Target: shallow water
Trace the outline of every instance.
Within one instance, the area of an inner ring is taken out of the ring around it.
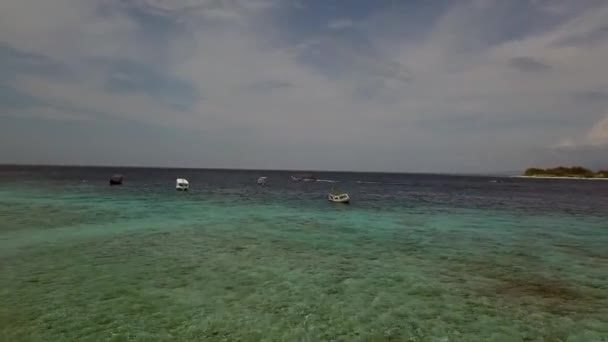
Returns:
[[[491,178],[420,175],[329,173],[317,175],[328,182],[292,182],[287,172],[24,167],[1,167],[0,176],[0,339],[7,341],[328,341],[608,341],[608,183],[565,180],[503,179],[503,183],[490,183]],[[323,197],[332,186],[348,191],[354,200],[350,206],[329,204]],[[176,177],[189,178],[193,190],[184,193],[173,190]],[[107,178],[116,171],[125,174],[124,186],[108,187]],[[267,187],[257,186],[254,181],[260,176],[269,176]]]

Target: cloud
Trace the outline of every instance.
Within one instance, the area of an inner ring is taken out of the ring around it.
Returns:
[[[183,117],[188,117],[187,113],[173,109],[169,105],[164,105],[153,96],[141,93],[124,93],[118,94],[103,91],[103,85],[98,83],[94,80],[61,81],[55,80],[51,81],[44,78],[32,76],[20,76],[14,83],[15,88],[23,94],[36,99],[57,111],[67,109],[71,112],[86,115],[104,116],[129,120],[141,121],[145,123],[168,124]],[[30,115],[37,116],[35,111],[45,107],[37,106],[29,109]],[[42,112],[41,116],[49,116]]]
[[[257,82],[252,84],[247,87],[248,90],[259,91],[271,91],[275,90],[288,88],[293,86],[293,84],[289,82],[285,81],[271,80],[267,80],[269,81],[263,81]]]
[[[277,5],[277,1],[273,0],[137,0],[130,4],[125,4],[134,8],[168,16],[191,17],[205,17],[209,19],[240,19],[257,12],[267,10]]]
[[[68,78],[72,76],[68,67],[64,64],[52,58],[41,54],[31,53],[13,48],[5,44],[0,43],[0,85],[3,83],[10,86],[10,82],[20,75],[29,74],[41,75],[52,78]]]
[[[335,30],[339,30],[346,29],[352,27],[353,27],[354,24],[352,20],[348,19],[334,19],[329,22],[327,26],[330,29]]]
[[[510,66],[521,71],[528,72],[539,72],[551,70],[550,66],[542,62],[531,57],[514,57],[509,60],[509,66]]]
[[[608,71],[605,67],[608,44],[602,37],[608,6],[605,2],[537,1],[511,2],[487,1],[392,3],[371,2],[340,7],[312,1],[300,9],[291,2],[267,0],[103,0],[8,0],[0,2],[0,75],[10,75],[0,82],[0,89],[11,89],[0,96],[0,108],[5,118],[57,118],[53,124],[76,121],[74,117],[109,128],[118,120],[134,132],[148,131],[137,127],[158,127],[169,145],[172,136],[189,136],[187,143],[199,148],[188,151],[188,162],[195,166],[353,169],[357,170],[464,171],[494,168],[509,169],[545,157],[546,150],[563,137],[576,136],[591,127],[605,108],[603,97]],[[159,141],[137,145],[146,163],[170,166],[166,159],[146,150],[146,145],[159,147]],[[74,150],[73,161],[91,160],[84,151]],[[572,141],[598,141],[599,132],[590,136]],[[0,150],[2,159],[11,160],[11,151]],[[142,140],[156,135],[141,133]],[[31,146],[32,159],[37,149]]]
[[[86,120],[89,121],[93,119],[91,116],[66,108],[54,107],[47,105],[42,106],[33,106],[25,108],[11,109],[11,116],[17,116],[20,118],[37,118],[49,120],[68,121],[82,121]]]
[[[599,121],[590,129],[586,132],[582,138],[576,139],[572,139],[570,138],[564,139],[557,144],[556,148],[570,149],[601,148],[608,148],[608,113],[604,118]]]
[[[608,90],[598,89],[596,90],[577,90],[571,93],[574,100],[579,101],[589,102],[593,102],[608,103]]]
[[[152,96],[158,101],[168,105],[183,109],[192,108],[202,97],[194,85],[157,70],[145,64],[136,61],[119,59],[98,59],[91,62],[106,75],[104,86],[108,92],[121,93],[143,93]]]
[[[581,33],[560,39],[556,43],[562,46],[580,46],[582,47],[592,45],[599,43],[604,42],[608,40],[608,25],[606,25],[590,31]]]
[[[586,140],[592,145],[608,145],[608,114],[606,117],[598,122],[593,127],[586,136]]]

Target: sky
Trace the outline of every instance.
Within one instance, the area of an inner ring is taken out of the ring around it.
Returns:
[[[419,0],[4,0],[0,2],[0,164],[57,164],[227,168],[474,173],[520,170],[529,166],[582,165],[593,168],[608,168],[608,0]]]

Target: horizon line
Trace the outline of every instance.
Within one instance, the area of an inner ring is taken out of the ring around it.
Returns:
[[[475,173],[473,172],[457,172],[453,173],[443,172],[417,171],[357,171],[347,170],[293,169],[275,169],[245,168],[213,167],[191,167],[169,166],[146,166],[126,165],[72,164],[46,164],[24,163],[0,163],[0,167],[12,166],[15,167],[58,167],[75,168],[79,167],[100,168],[114,168],[137,169],[170,169],[193,170],[206,170],[229,171],[269,171],[292,172],[304,173],[308,172],[347,173],[369,173],[392,174],[417,174],[436,175],[459,176],[498,176],[500,175],[509,176],[517,175],[521,173],[516,171],[491,171]]]

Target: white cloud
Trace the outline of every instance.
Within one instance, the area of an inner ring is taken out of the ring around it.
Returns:
[[[162,105],[152,97],[144,94],[117,94],[104,92],[99,79],[91,78],[63,81],[53,80],[32,76],[20,76],[14,83],[15,87],[25,94],[55,107],[51,110],[40,106],[28,109],[29,115],[48,118],[48,113],[59,112],[61,107],[69,117],[89,118],[95,113],[99,113],[113,117],[155,124],[172,125],[181,123],[186,128],[190,122],[186,120],[188,116],[184,113]]]
[[[135,3],[142,6],[160,11],[173,12],[181,12],[188,11],[192,13],[199,13],[208,10],[222,9],[228,12],[232,11],[248,13],[269,9],[277,4],[277,0],[136,0]]]
[[[268,10],[280,5],[280,2],[276,0],[139,0],[135,2],[136,7],[159,14],[179,18],[181,22],[188,21],[192,21],[195,25],[201,18],[208,19],[213,19],[230,21],[233,24],[248,20],[252,16]]]
[[[145,6],[159,10],[168,11],[182,11],[203,6],[208,6],[217,2],[213,0],[136,0],[135,2],[139,4]]]
[[[605,118],[596,123],[592,129],[588,132],[586,139],[590,144],[595,145],[608,145],[608,113]]]
[[[92,55],[100,56],[119,57],[134,54],[136,47],[133,43],[137,27],[122,11],[109,10],[103,16],[99,15],[98,3],[94,1],[66,0],[50,0],[46,1],[28,0],[9,0],[0,2],[0,41],[13,47],[27,52],[38,53],[58,59],[75,63],[81,58]]]
[[[582,137],[577,139],[567,138],[560,141],[556,146],[557,148],[570,149],[574,149],[594,147],[608,147],[608,113],[606,116],[593,125],[593,127],[586,132]]]
[[[15,109],[11,109],[10,113],[14,116],[21,118],[38,118],[50,120],[69,121],[89,121],[93,118],[90,115],[69,109],[63,108],[64,109],[50,107],[46,106],[34,106],[32,107]]]
[[[148,31],[147,24],[124,12],[124,3],[114,1],[48,0],[7,0],[0,3],[0,41],[18,49],[52,57],[74,68],[77,77],[66,81],[22,75],[13,85],[26,94],[68,108],[105,113],[114,117],[169,127],[205,132],[214,137],[228,136],[245,149],[254,146],[283,145],[324,146],[322,150],[334,156],[369,149],[378,151],[370,162],[390,168],[409,167],[403,160],[425,167],[449,168],[454,162],[454,155],[467,151],[457,166],[462,169],[474,164],[478,154],[488,155],[485,167],[505,167],[528,155],[531,146],[541,148],[592,125],[602,103],[595,105],[574,101],[567,94],[606,87],[608,71],[605,67],[608,45],[600,43],[582,48],[559,43],[601,28],[608,13],[608,5],[585,12],[549,30],[492,44],[484,42],[479,35],[495,28],[493,20],[482,15],[471,16],[471,11],[482,11],[492,6],[492,2],[478,2],[472,7],[459,3],[451,7],[421,40],[397,41],[373,37],[368,51],[359,51],[334,33],[324,36],[305,37],[288,45],[277,39],[286,28],[278,25],[270,14],[282,2],[266,0],[140,0],[128,4],[135,10],[147,11],[176,20],[178,27],[164,39]],[[140,93],[120,93],[107,90],[104,71],[88,64],[87,58],[123,58],[147,63],[171,77],[192,83],[201,98],[192,108],[177,110],[165,106],[152,96]],[[325,167],[314,160],[328,161],[322,154],[303,160],[295,155],[279,158],[282,167]],[[550,67],[543,73],[515,70],[509,63],[514,59],[543,62]],[[605,141],[605,126],[589,131],[586,141]],[[338,19],[327,23],[329,29],[343,29],[354,26],[350,19]],[[280,89],[250,90],[254,84],[290,84]],[[319,58],[313,62],[303,60],[302,54],[318,48]],[[332,75],[330,61],[344,69],[340,76]],[[50,115],[41,108],[32,108],[42,116]],[[343,161],[344,165],[355,165],[354,161]],[[387,151],[386,158],[375,159]],[[107,4],[101,12],[98,4]]]
[[[354,25],[353,21],[349,19],[334,19],[329,22],[327,26],[329,29],[338,30],[349,28],[353,27]]]
[[[499,116],[510,115],[514,118],[527,119],[538,114],[544,118],[574,122],[588,120],[597,114],[597,108],[582,106],[567,95],[573,92],[605,87],[608,71],[603,65],[608,52],[608,44],[600,44],[584,49],[554,45],[555,42],[580,32],[586,32],[600,28],[603,23],[598,17],[607,18],[608,6],[583,13],[547,32],[527,36],[521,39],[504,41],[494,45],[478,43],[479,33],[474,32],[473,28],[486,27],[492,28],[491,18],[478,18],[478,23],[471,20],[470,8],[460,9],[456,6],[441,18],[429,38],[419,43],[406,43],[395,58],[409,70],[416,86],[405,92],[404,102],[413,103],[421,111],[444,117],[480,113],[482,118],[495,119]],[[541,74],[537,72],[521,72],[509,66],[511,60],[523,57],[545,62],[550,70]],[[469,40],[475,41],[472,48],[459,49],[467,45]],[[545,137],[547,144],[552,139]],[[576,118],[571,113],[578,113]]]

